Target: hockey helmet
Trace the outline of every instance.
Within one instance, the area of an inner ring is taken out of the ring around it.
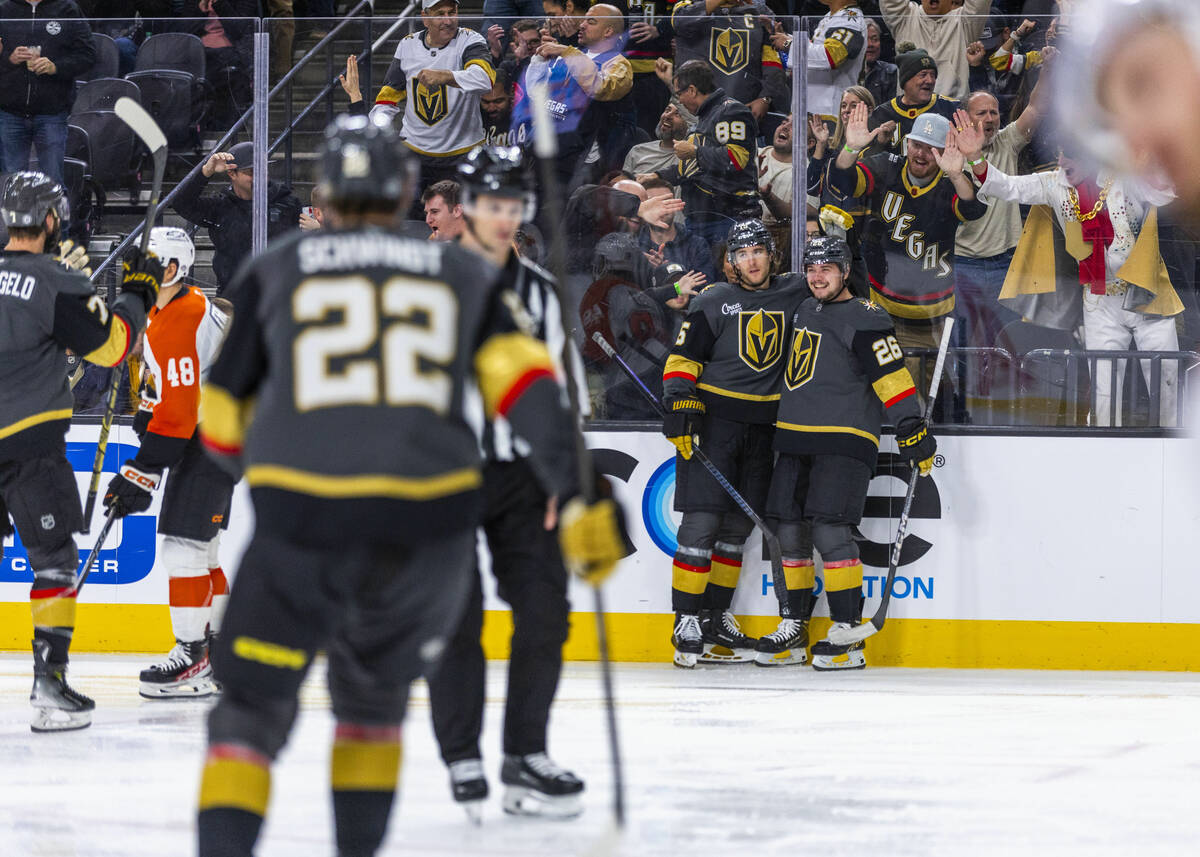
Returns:
[[[352,116],[342,115],[327,127],[320,151],[322,191],[335,207],[344,203],[392,203],[399,209],[411,200],[416,181],[416,166],[414,158],[403,144],[389,120],[381,116],[374,119],[359,115]]]
[[[823,264],[836,264],[841,268],[843,275],[848,274],[851,266],[851,255],[847,244],[842,238],[828,236],[815,236],[806,243],[804,255],[804,266]]]
[[[523,222],[532,222],[536,216],[536,197],[533,177],[525,161],[522,151],[519,147],[487,146],[478,146],[470,152],[457,168],[458,177],[463,190],[463,204],[465,209],[470,206],[475,196],[485,195],[524,200]]]
[[[604,236],[598,241],[593,254],[593,274],[597,277],[608,275],[623,275],[636,278],[640,272],[645,260],[633,234],[616,232]]]
[[[22,171],[13,174],[6,182],[0,202],[0,212],[5,226],[21,228],[40,227],[51,210],[55,211],[61,223],[65,223],[69,218],[69,209],[64,190],[59,184],[41,172],[33,171]]]
[[[730,258],[734,258],[736,250],[756,246],[764,246],[767,250],[769,255],[774,256],[775,250],[774,240],[761,220],[755,219],[738,221],[729,231],[727,239],[727,252]]]
[[[164,268],[173,260],[177,263],[177,274],[168,282],[163,282],[163,287],[171,286],[189,274],[195,260],[195,248],[193,242],[184,229],[177,227],[156,227],[151,230],[149,240],[149,250],[157,256]]]

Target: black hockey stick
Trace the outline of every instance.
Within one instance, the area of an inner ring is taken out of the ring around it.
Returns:
[[[871,619],[854,627],[843,633],[829,633],[829,642],[839,646],[852,644],[864,640],[880,631],[884,626],[889,608],[894,580],[897,572],[903,543],[906,536],[911,508],[920,473],[918,467],[914,466],[910,475],[896,536],[890,555],[888,573],[883,588],[880,605]],[[927,425],[940,387],[940,382],[954,321],[953,317],[947,317],[944,326],[924,415]]]
[[[786,578],[783,570],[781,548],[777,537],[698,445],[693,445],[693,454],[741,510],[760,530],[767,545],[772,572],[772,578],[780,608],[781,618],[794,618],[786,594]],[[648,388],[599,331],[593,333],[592,339],[606,354],[617,363],[636,384],[662,417],[666,417],[666,410],[656,395]]]
[[[109,510],[95,546],[89,554],[83,567],[75,583],[66,595],[77,596],[94,566],[103,545],[116,519],[115,507]]]
[[[150,114],[130,97],[121,97],[115,103],[114,112],[142,141],[150,151],[153,161],[153,175],[150,196],[141,236],[140,251],[145,255],[159,202],[168,152],[166,137]],[[113,377],[109,388],[83,516],[83,534],[89,532],[110,431],[114,416],[124,364],[123,360],[113,368]],[[132,342],[128,345],[127,354],[134,347]]]
[[[557,137],[549,112],[547,87],[543,82],[530,87],[533,106],[535,152],[542,182],[542,197],[550,222],[550,265],[564,339],[561,358],[573,424],[580,491],[586,501],[595,500],[595,482],[590,454],[587,449],[581,426],[582,413],[576,376],[575,352],[566,289],[566,255],[561,190],[555,170],[558,150]],[[592,587],[597,625],[597,641],[613,775],[613,811],[616,828],[621,829],[625,824],[624,781],[604,604],[601,588],[597,585]]]

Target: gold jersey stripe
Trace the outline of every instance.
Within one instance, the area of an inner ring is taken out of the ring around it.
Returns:
[[[853,565],[831,567],[825,566],[823,574],[826,592],[842,591],[862,587],[863,567],[861,563],[854,563]]]
[[[466,468],[423,477],[405,477],[388,474],[369,474],[335,475],[316,473],[273,464],[260,464],[249,467],[244,475],[250,486],[272,487],[329,499],[346,499],[372,497],[411,500],[429,500],[477,489],[483,481],[478,468]]]
[[[518,383],[530,373],[543,370],[553,372],[553,364],[549,352],[544,343],[522,333],[506,333],[490,336],[475,353],[474,367],[488,416],[495,416],[498,408]]]
[[[732,144],[728,144],[727,148],[731,161],[740,169],[744,169],[749,161],[749,151],[744,147]]]
[[[776,421],[777,428],[792,431],[810,433],[844,433],[861,437],[869,441],[878,447],[879,441],[878,437],[866,431],[857,428],[846,426],[833,426],[801,425],[780,421]]]
[[[674,373],[682,373],[690,376],[693,378],[699,378],[702,373],[703,367],[701,363],[689,359],[680,355],[673,354],[668,357],[664,367],[664,378],[670,376]]]
[[[464,70],[474,65],[481,67],[494,85],[496,78],[496,72],[493,66],[485,60],[477,58],[468,61],[464,66]]]
[[[830,38],[824,41],[824,48],[834,68],[841,66],[848,57],[848,47],[838,39]]]
[[[905,366],[894,371],[873,382],[872,386],[876,394],[885,405],[898,396],[914,388],[914,384],[911,374]]]
[[[72,417],[72,409],[68,408],[38,413],[22,419],[0,430],[0,439],[7,438],[33,426],[50,421],[68,419]]]
[[[697,388],[717,395],[749,401],[772,402],[779,401],[780,397],[779,393],[763,395],[744,393],[728,390],[714,386],[710,384],[697,384]]]
[[[375,103],[394,104],[398,104],[406,99],[406,90],[398,90],[388,85],[383,85],[379,91],[378,95],[376,96]]]
[[[116,366],[125,355],[130,345],[130,331],[126,322],[118,316],[114,316],[111,320],[107,339],[103,344],[88,354],[83,355],[84,361],[103,366]]]
[[[199,801],[199,810],[223,808],[239,809],[264,817],[268,805],[270,790],[270,770],[261,765],[241,759],[216,758],[207,761],[203,770]]]
[[[894,316],[907,319],[930,319],[940,317],[949,313],[955,308],[955,298],[953,294],[937,302],[928,304],[908,304],[891,300],[872,288],[871,293],[873,302],[877,303]]]
[[[237,451],[242,444],[253,400],[244,401],[237,399],[225,389],[209,382],[202,388],[200,411],[203,417],[200,427],[203,439],[211,445],[223,450]]]
[[[334,742],[331,758],[331,783],[333,791],[372,791],[381,792],[394,791],[397,784],[402,753],[399,741],[362,741],[338,738]]]

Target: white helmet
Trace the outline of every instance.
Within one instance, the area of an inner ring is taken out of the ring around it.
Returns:
[[[165,268],[173,259],[177,265],[177,272],[174,278],[162,284],[164,287],[173,285],[181,279],[189,274],[195,260],[195,248],[193,242],[184,229],[177,227],[155,227],[150,231],[149,250],[157,256]]]

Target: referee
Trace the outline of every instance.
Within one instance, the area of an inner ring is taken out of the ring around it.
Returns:
[[[581,813],[582,780],[548,759],[546,737],[549,712],[557,687],[568,628],[567,573],[560,554],[555,524],[556,502],[542,490],[527,457],[528,446],[512,433],[507,422],[500,418],[483,428],[485,513],[483,522],[499,596],[511,605],[514,621],[504,726],[501,780],[506,786],[503,809],[510,814],[569,818]],[[498,266],[508,287],[520,300],[532,334],[546,342],[553,356],[561,356],[564,339],[560,311],[550,274],[514,253],[513,240],[520,225],[533,219],[536,210],[533,182],[519,148],[479,147],[473,150],[458,169],[466,227],[459,239],[462,245]],[[477,575],[462,619],[434,673],[428,677],[434,727],[443,760],[449,766],[453,796],[476,822],[481,816],[481,802],[489,795],[479,747],[485,695],[485,661],[480,641],[483,614],[481,581]]]

